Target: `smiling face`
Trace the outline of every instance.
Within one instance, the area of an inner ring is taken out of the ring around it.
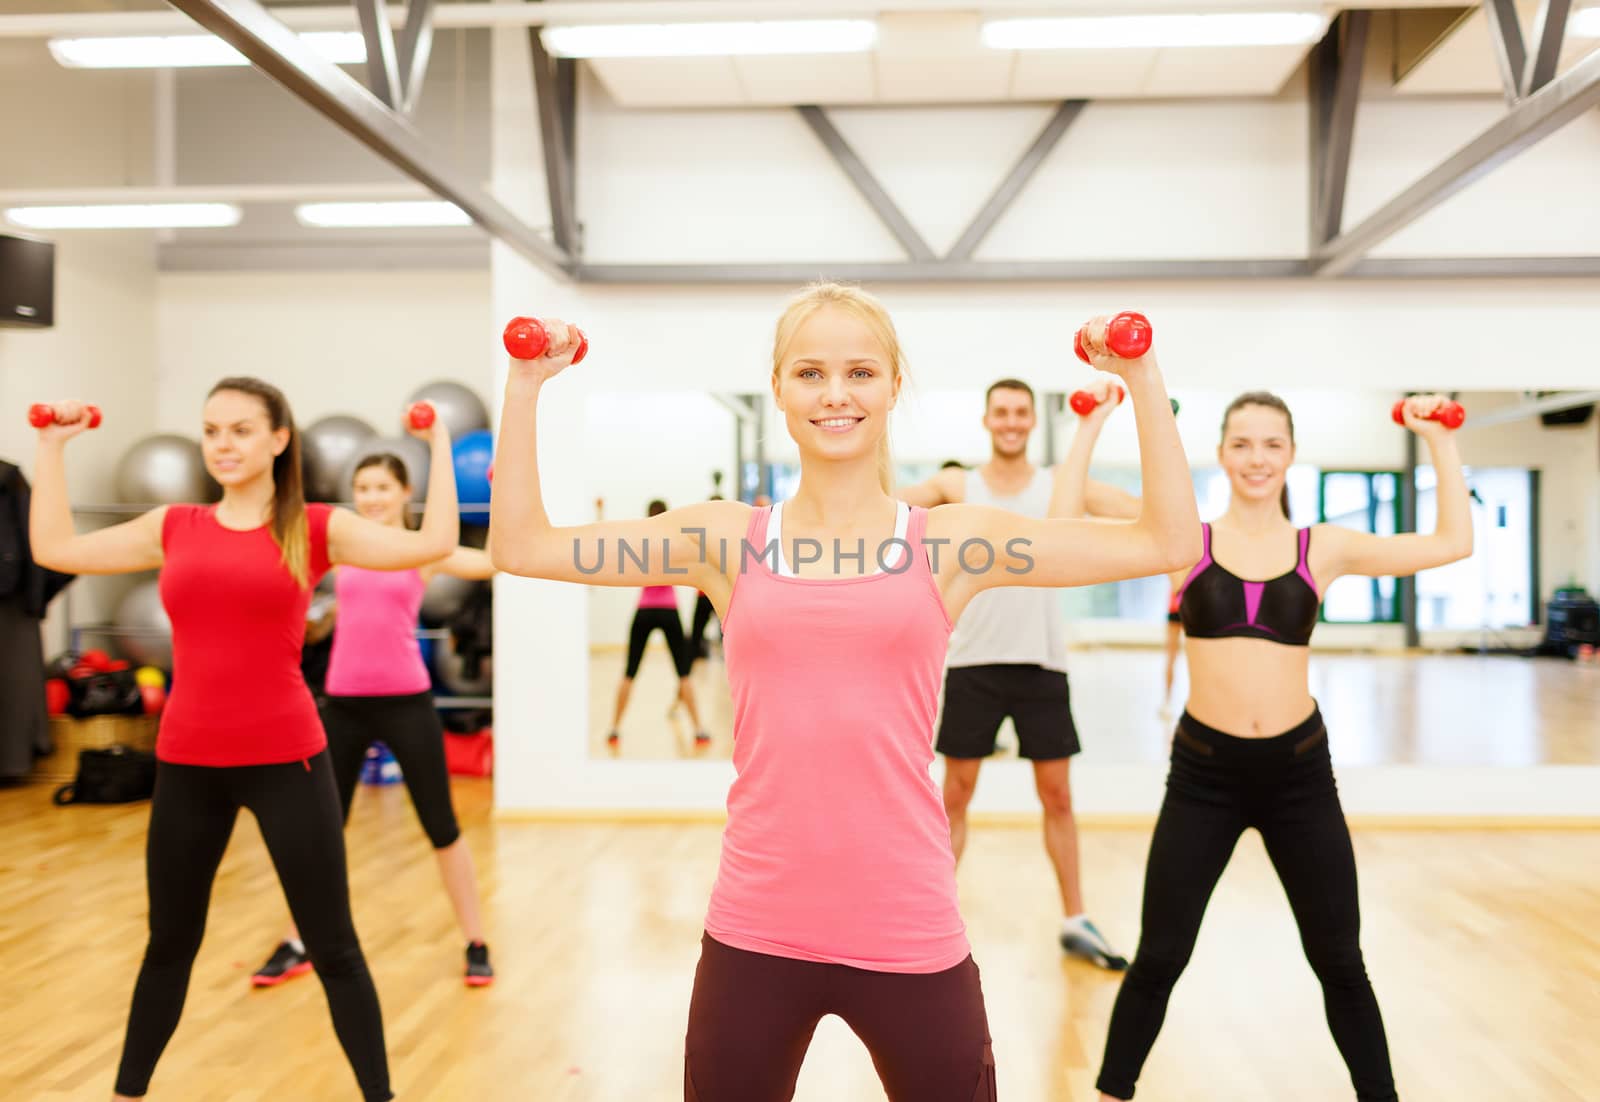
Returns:
[[[1287,471],[1294,461],[1295,450],[1291,420],[1282,410],[1265,405],[1245,403],[1232,410],[1225,421],[1223,437],[1218,450],[1219,463],[1228,476],[1233,494],[1244,501],[1279,500],[1284,490]]]
[[[1004,386],[994,388],[990,393],[983,420],[984,427],[990,433],[993,451],[996,456],[1007,459],[1017,458],[1025,454],[1029,437],[1036,424],[1036,414],[1032,397],[1027,391]]]
[[[871,323],[851,309],[835,304],[823,304],[798,325],[779,354],[772,381],[775,402],[785,416],[788,429],[801,450],[835,462],[876,455],[888,429],[888,417],[896,402],[901,382],[894,354]]]
[[[239,391],[219,390],[208,398],[204,406],[202,448],[206,470],[224,489],[246,484],[265,474],[270,478],[274,460],[288,445],[290,434],[287,428],[273,429],[267,407],[259,397]]]
[[[403,527],[404,511],[410,499],[411,489],[390,468],[388,464],[380,461],[363,465],[354,473],[352,485],[352,500],[361,515],[378,523]]]

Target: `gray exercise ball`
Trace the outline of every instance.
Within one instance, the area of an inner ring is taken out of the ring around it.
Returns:
[[[463,663],[455,648],[453,638],[447,637],[436,642],[433,659],[433,668],[439,682],[451,696],[491,696],[493,686],[492,667],[492,657],[484,657],[479,663],[479,676],[474,679],[465,678],[462,668]]]
[[[474,581],[456,578],[442,573],[434,575],[426,587],[420,611],[420,619],[425,627],[435,628],[444,626],[463,605],[478,583]]]
[[[113,621],[119,633],[116,637],[116,645],[129,661],[137,665],[150,665],[170,670],[172,666],[171,622],[162,603],[157,579],[150,579],[131,588],[118,604]]]
[[[350,489],[344,473],[348,464],[365,442],[377,437],[377,431],[360,419],[346,415],[332,415],[316,421],[302,432],[302,464],[306,500],[324,502],[349,500]]]
[[[415,502],[424,500],[429,471],[431,453],[428,445],[412,436],[376,437],[362,442],[346,462],[339,479],[341,496],[338,500],[349,501],[355,472],[361,461],[369,456],[386,453],[398,456],[405,465],[412,488],[411,500]]]
[[[119,502],[127,504],[169,504],[213,502],[221,499],[221,486],[206,472],[201,447],[197,442],[177,434],[160,434],[137,441],[123,456],[118,466],[115,481],[115,491]]]
[[[406,404],[425,400],[432,404],[449,431],[452,440],[458,440],[471,432],[489,428],[489,416],[485,405],[471,389],[457,382],[437,381],[420,388],[411,395]]]

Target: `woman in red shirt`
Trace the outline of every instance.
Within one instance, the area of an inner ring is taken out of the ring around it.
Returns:
[[[160,569],[160,591],[173,628],[174,679],[157,740],[158,771],[147,842],[149,938],[132,1001],[114,1100],[144,1097],[159,1056],[179,1022],[193,960],[202,939],[213,881],[241,806],[253,812],[329,1002],[334,1025],[367,1102],[392,1099],[377,995],[352,922],[339,802],[321,723],[298,664],[310,591],[333,563],[399,571],[441,559],[456,547],[458,519],[449,437],[442,420],[416,434],[432,442],[429,507],[420,531],[385,527],[346,511],[304,501],[298,431],[282,392],[258,379],[237,377],[220,380],[205,403],[203,453],[207,469],[225,491],[217,505],[165,505],[111,528],[76,534],[67,497],[63,445],[90,423],[82,403],[57,403],[57,422],[40,430],[29,532],[40,563],[74,574],[108,574]]]

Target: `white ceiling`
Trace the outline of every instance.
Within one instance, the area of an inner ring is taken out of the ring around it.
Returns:
[[[879,44],[872,53],[789,57],[706,57],[663,59],[597,59],[587,62],[618,104],[635,108],[722,107],[815,104],[892,104],[1024,101],[1064,98],[1214,97],[1275,95],[1304,59],[1310,46],[1170,49],[1004,51],[984,48],[979,41],[980,16],[975,13],[886,13],[879,16]]]

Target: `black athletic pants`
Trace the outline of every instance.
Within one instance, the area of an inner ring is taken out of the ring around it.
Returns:
[[[1353,848],[1335,786],[1323,720],[1316,710],[1302,725],[1275,737],[1243,739],[1205,726],[1185,713],[1176,730],[1166,794],[1152,840],[1145,881],[1140,943],[1114,1005],[1098,1089],[1118,1099],[1131,1099],[1139,1073],[1161,1027],[1172,988],[1190,958],[1208,900],[1244,829],[1258,829],[1289,900],[1307,958],[1322,985],[1326,1017],[1360,1102],[1393,1102],[1397,1099],[1383,1023],[1359,945],[1359,909]]]
[[[194,959],[202,941],[213,882],[240,807],[249,809],[255,816],[314,968],[324,987],[336,1031],[367,1102],[391,1099],[380,1006],[352,921],[339,801],[326,751],[302,762],[222,768],[159,763],[147,842],[149,938],[133,997],[116,1089],[121,1095],[144,1096],[158,1059],[179,1023]]]
[[[448,847],[461,837],[453,808],[443,730],[431,691],[392,696],[326,696],[321,711],[343,817],[347,820],[368,747],[381,740],[393,753],[421,824],[435,850]]]

